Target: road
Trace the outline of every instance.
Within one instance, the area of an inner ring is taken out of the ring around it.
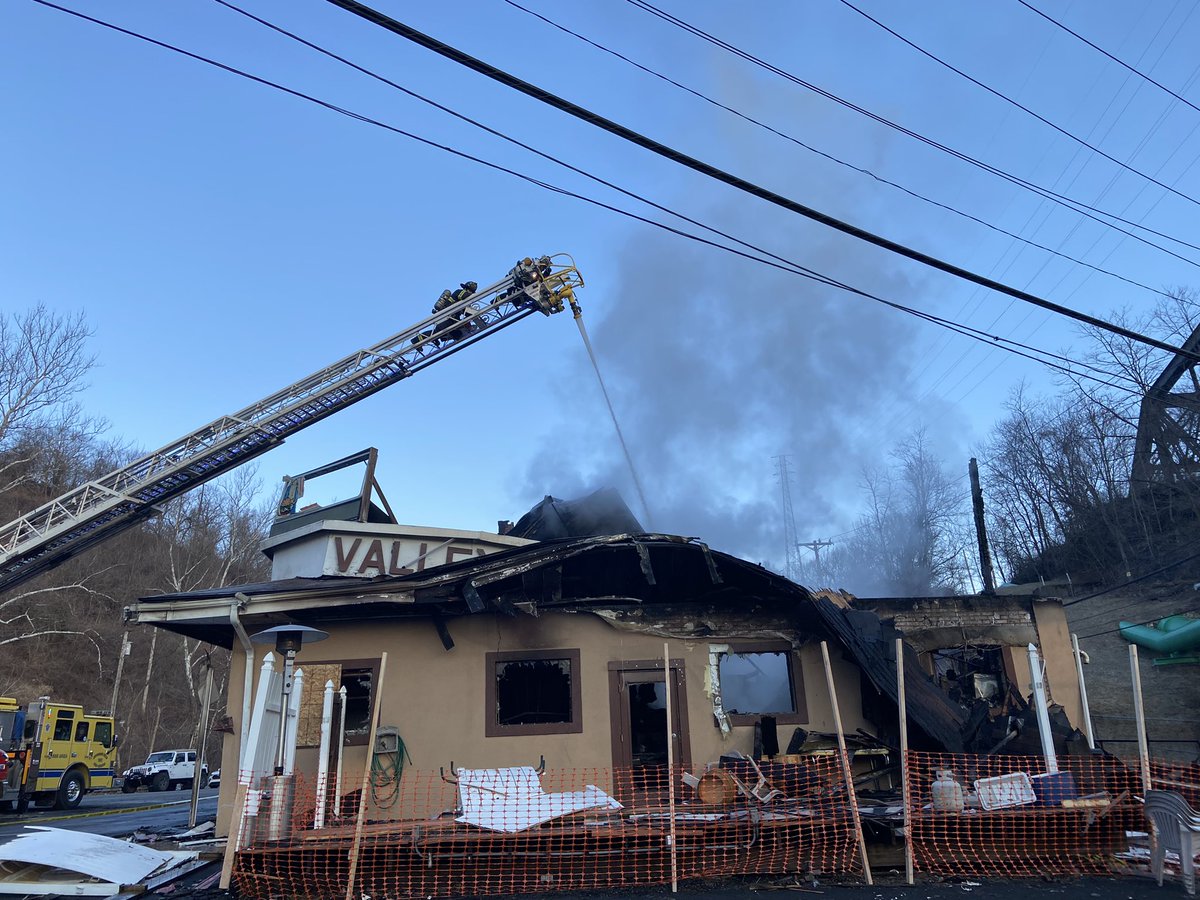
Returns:
[[[126,836],[139,829],[153,831],[186,827],[189,815],[190,791],[151,793],[143,790],[130,794],[115,792],[91,793],[86,795],[78,808],[69,811],[31,810],[25,815],[0,814],[0,842],[17,834],[25,825],[41,825],[115,837]],[[216,816],[218,788],[201,789],[197,821],[202,822]]]

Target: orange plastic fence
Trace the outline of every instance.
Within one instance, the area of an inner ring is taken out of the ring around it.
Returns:
[[[763,784],[752,767],[731,773],[739,782],[714,774],[698,791],[684,785],[682,769],[673,773],[676,796],[673,836],[665,768],[562,770],[502,776],[405,770],[398,783],[376,776],[368,789],[363,828],[356,829],[361,793],[347,780],[338,799],[331,779],[324,792],[324,822],[317,828],[319,800],[314,778],[302,774],[273,785],[269,778],[247,797],[242,841],[235,868],[236,887],[248,897],[341,896],[346,890],[356,843],[355,894],[404,898],[536,893],[649,885],[670,881],[673,863],[678,880],[728,875],[797,873],[863,874],[837,756],[810,756],[802,764],[762,764]],[[917,871],[943,875],[1017,877],[1109,872],[1115,855],[1129,848],[1128,832],[1148,830],[1141,806],[1142,776],[1139,762],[1106,756],[1059,757],[1059,774],[1045,778],[1045,761],[1039,756],[985,756],[911,752],[907,769],[912,799],[907,814]],[[1200,808],[1200,765],[1153,761],[1153,787],[1178,791]],[[869,837],[902,841],[904,816],[873,818]],[[947,805],[942,771],[962,789],[963,808]],[[942,792],[935,803],[934,782],[940,780]]]
[[[1193,763],[1172,762],[1152,760],[1150,764],[1151,776],[1151,784],[1154,789],[1175,791],[1183,795],[1194,808],[1200,809],[1200,765]],[[1131,762],[1130,766],[1137,766],[1136,762]]]
[[[672,836],[665,769],[550,770],[538,777],[477,778],[460,769],[457,786],[452,775],[406,769],[398,783],[379,781],[371,786],[356,868],[355,894],[396,898],[509,894],[646,885],[670,881],[672,870]],[[708,804],[675,773],[674,862],[678,879],[726,875],[799,872],[842,873],[861,871],[855,852],[855,836],[837,758],[828,755],[803,764],[767,768],[772,782],[748,798],[723,778],[706,795]],[[299,776],[275,788],[278,797],[250,795],[235,876],[236,888],[248,897],[340,896],[347,888],[360,792],[344,793],[339,809],[329,788],[324,827],[315,828],[318,800],[313,778]],[[759,786],[754,775],[736,772],[750,791]]]
[[[1011,877],[1109,872],[1112,854],[1128,849],[1127,830],[1145,830],[1146,824],[1138,798],[1141,781],[1137,768],[1111,757],[1059,757],[1059,775],[1047,776],[1042,757],[953,755],[932,753],[909,753],[909,775],[912,795],[911,830],[916,869],[944,875],[1003,875]],[[933,785],[940,771],[950,772],[969,799],[962,811],[947,810],[946,801],[935,805]]]

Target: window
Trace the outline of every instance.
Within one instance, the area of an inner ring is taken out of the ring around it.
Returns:
[[[376,673],[374,667],[343,667],[341,674],[341,687],[345,689],[345,735],[348,743],[366,743],[369,737],[373,699],[373,692]]]
[[[776,717],[777,724],[804,724],[808,721],[803,682],[791,645],[784,641],[730,643],[729,652],[720,654],[718,668],[722,705],[732,725],[750,725],[765,715]]]
[[[493,652],[486,654],[486,707],[485,734],[489,737],[512,735],[532,735],[582,732],[582,718],[580,678],[580,652],[575,650],[566,650]]]
[[[76,726],[74,738],[75,741],[88,741],[89,723],[86,721],[80,721]]]
[[[345,745],[364,745],[368,742],[374,701],[374,688],[378,674],[378,659],[360,659],[335,662],[312,662],[303,664],[304,676],[297,731],[297,745],[304,747],[317,747],[320,742],[320,730],[326,681],[332,681],[335,689],[333,720],[335,729],[340,719],[338,707],[339,688],[345,688]]]
[[[187,754],[187,761],[194,763],[196,760],[197,755],[195,751],[189,751]]]
[[[182,764],[185,760],[185,756],[187,755],[181,752],[175,754],[174,761],[175,764]]]
[[[56,720],[52,740],[71,741],[73,720],[69,718],[65,718],[60,716]]]
[[[112,723],[108,722],[96,722],[93,734],[93,740],[108,748],[113,747],[112,734]]]

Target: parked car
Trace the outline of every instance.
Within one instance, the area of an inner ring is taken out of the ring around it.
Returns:
[[[180,750],[158,751],[150,754],[144,764],[126,770],[123,774],[122,792],[131,793],[144,785],[151,791],[173,790],[179,787],[191,788],[195,773],[197,751],[190,750]],[[200,782],[202,787],[206,785],[208,778],[207,765],[201,765]]]
[[[208,783],[208,787],[220,787],[220,780],[221,770],[217,769],[209,775]]]

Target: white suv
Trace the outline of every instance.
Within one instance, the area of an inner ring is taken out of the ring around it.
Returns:
[[[172,790],[181,786],[190,789],[195,775],[197,751],[189,750],[158,751],[150,754],[144,764],[130,768],[123,773],[122,792],[131,793],[137,790],[139,786],[146,785],[150,791]],[[200,785],[205,788],[208,778],[208,770],[206,765],[201,765]]]

